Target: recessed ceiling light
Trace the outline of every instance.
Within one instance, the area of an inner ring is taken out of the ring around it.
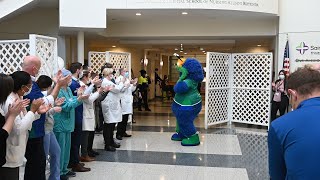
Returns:
[[[201,48],[199,49],[202,51],[205,49]]]
[[[182,15],[187,15],[189,13],[187,12],[182,12]]]
[[[117,46],[112,46],[114,48]]]
[[[179,51],[182,52],[184,51]]]
[[[175,51],[179,50],[177,49],[179,48],[175,48]]]
[[[207,51],[203,51],[201,52],[205,52]]]
[[[141,16],[143,14],[140,13],[136,13],[136,16]]]
[[[186,54],[188,53],[183,53]]]
[[[256,45],[259,47],[263,46],[259,44],[260,45]]]

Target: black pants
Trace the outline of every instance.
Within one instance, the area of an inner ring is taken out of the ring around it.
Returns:
[[[71,165],[75,165],[79,163],[79,152],[81,143],[82,125],[83,124],[76,123],[75,126],[74,132],[71,133],[71,142],[70,157],[69,164]]]
[[[81,156],[84,157],[88,155],[88,145],[89,135],[90,131],[82,131],[81,138]]]
[[[286,96],[282,96],[281,98],[281,102],[278,102],[272,101],[271,114],[271,122],[277,118],[277,113],[279,109],[280,115],[280,116],[284,115],[289,103],[288,97]]]
[[[120,135],[118,136],[123,136],[126,132],[127,123],[128,123],[129,114],[124,114],[126,115],[122,115],[122,120],[119,124],[118,122],[117,129],[117,136]]]
[[[110,146],[114,144],[113,133],[114,132],[116,123],[106,123],[104,124],[103,133],[105,144],[105,146]]]
[[[43,137],[38,137],[40,138],[35,138],[29,139],[27,143],[25,156],[27,160],[27,162],[25,168],[24,180],[44,180],[46,179],[45,175],[46,161],[43,142]]]
[[[148,104],[148,93],[147,92],[149,91],[146,90],[142,90],[144,91],[140,91],[142,98],[143,99],[139,98],[138,107],[138,109],[141,110],[142,102],[143,101],[145,109],[149,109]]]
[[[19,180],[19,167],[13,168],[4,167],[0,167],[0,179],[3,180]]]
[[[95,133],[94,131],[90,131],[89,133],[88,140],[88,149],[87,147],[88,153],[89,153],[93,151],[93,147],[92,149],[93,145],[93,144]]]

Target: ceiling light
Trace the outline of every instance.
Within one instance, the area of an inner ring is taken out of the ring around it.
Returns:
[[[179,50],[177,49],[179,48],[175,48],[175,51]]]
[[[186,54],[188,53],[183,53]]]
[[[179,51],[182,52],[184,51]]]
[[[200,47],[200,51],[203,51],[205,49],[201,48]]]
[[[203,51],[201,52],[205,52],[207,51]]]
[[[136,16],[141,16],[143,14],[140,13],[136,13]]]
[[[189,13],[187,12],[182,12],[182,15],[187,15]]]
[[[117,46],[112,46],[114,48]]]
[[[204,54],[206,54],[205,52]]]
[[[259,47],[263,46],[259,44],[260,45],[256,45]]]

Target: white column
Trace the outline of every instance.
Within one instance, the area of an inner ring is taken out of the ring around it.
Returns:
[[[78,62],[79,62],[83,64],[84,64],[84,32],[80,31],[82,32],[78,32],[77,39],[77,48]]]

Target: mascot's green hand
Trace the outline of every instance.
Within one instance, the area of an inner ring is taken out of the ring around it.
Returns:
[[[179,78],[178,82],[181,81],[185,80],[188,74],[188,70],[185,68],[181,66],[179,66],[181,67],[177,66],[177,70],[180,72],[181,72],[180,78]]]

